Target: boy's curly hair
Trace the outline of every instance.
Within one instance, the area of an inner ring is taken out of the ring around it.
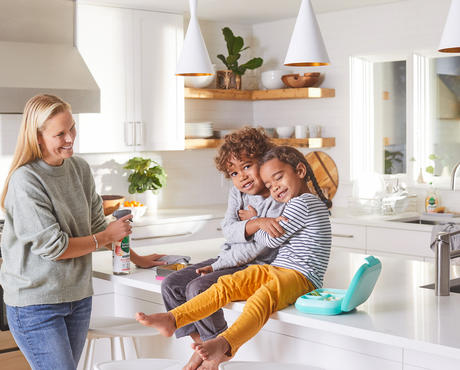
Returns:
[[[226,135],[225,135],[223,143],[218,150],[218,153],[214,160],[218,170],[224,173],[225,177],[229,178],[227,170],[231,157],[236,157],[239,161],[244,156],[258,160],[270,149],[275,146],[266,134],[263,128],[244,127],[244,128]]]

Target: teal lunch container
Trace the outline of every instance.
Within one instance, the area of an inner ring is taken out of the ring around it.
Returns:
[[[317,289],[299,297],[295,304],[296,309],[304,313],[313,314],[330,315],[334,315],[350,311],[366,301],[372,292],[375,285],[380,274],[382,267],[381,261],[372,256],[366,258],[367,262],[362,265],[355,274],[347,290],[341,289],[329,289],[325,288]]]

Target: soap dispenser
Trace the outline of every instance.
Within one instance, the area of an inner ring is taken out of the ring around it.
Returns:
[[[430,181],[430,187],[427,193],[425,200],[425,211],[428,213],[435,213],[437,208],[439,207],[440,200],[439,197],[437,190],[433,187],[432,183]]]

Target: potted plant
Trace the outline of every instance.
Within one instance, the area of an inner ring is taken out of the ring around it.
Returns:
[[[143,203],[148,205],[150,209],[155,208],[152,203],[156,203],[152,194],[157,194],[159,190],[166,185],[166,173],[163,167],[151,159],[139,157],[134,157],[129,160],[123,168],[133,171],[128,178],[129,185],[128,192],[131,194],[145,194],[145,199]],[[150,194],[150,200],[148,197]]]
[[[226,43],[229,56],[225,57],[222,53],[216,56],[224,63],[228,70],[221,71],[217,71],[217,88],[231,89],[229,88],[241,89],[241,76],[245,73],[247,69],[255,69],[263,65],[263,59],[258,57],[254,58],[239,66],[239,60],[241,56],[241,52],[249,48],[250,47],[244,47],[244,42],[243,38],[239,36],[235,36],[230,28],[226,27],[222,29],[222,30]]]

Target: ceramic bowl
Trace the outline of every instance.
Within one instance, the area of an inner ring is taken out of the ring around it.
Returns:
[[[104,216],[105,215],[106,216],[110,215],[116,210],[122,206],[124,201],[125,201],[125,197],[120,195],[102,195]]]
[[[294,127],[290,126],[282,126],[276,128],[276,131],[279,138],[291,138],[294,132]]]
[[[284,85],[281,79],[282,76],[288,73],[289,73],[289,71],[283,70],[270,70],[261,73],[261,82],[264,88],[267,89],[279,89],[284,88]]]
[[[184,77],[184,83],[186,87],[199,88],[205,88],[211,85],[212,82],[214,81],[216,76],[215,71],[215,64],[213,64],[213,68],[214,72],[212,75],[208,76],[194,76]]]

